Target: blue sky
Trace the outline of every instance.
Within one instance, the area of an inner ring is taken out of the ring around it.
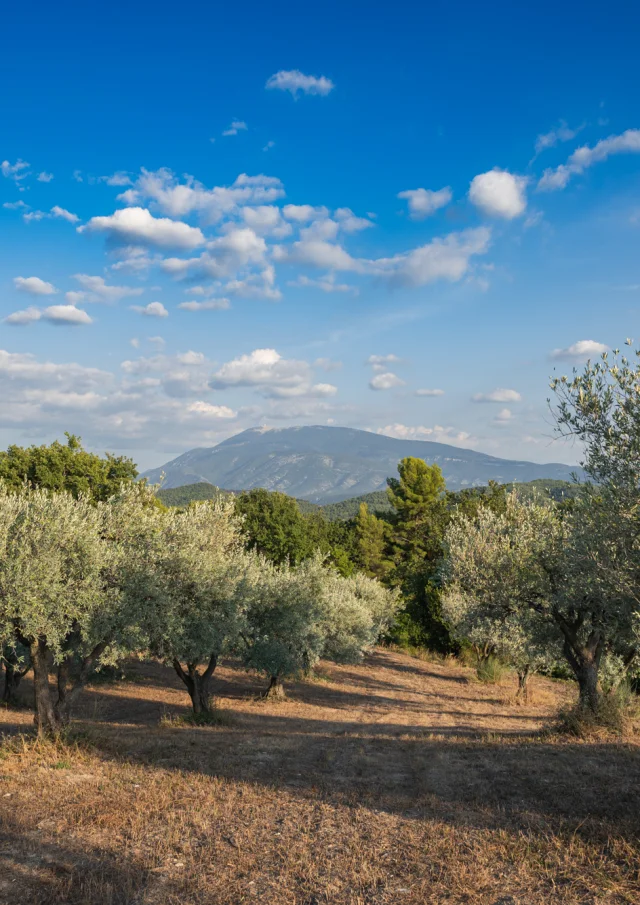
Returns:
[[[334,424],[465,446],[499,455],[541,461],[578,459],[578,450],[554,444],[547,406],[548,378],[640,333],[640,121],[636,43],[640,12],[629,3],[540,4],[527,9],[504,3],[394,4],[378,12],[368,4],[246,4],[229,8],[208,4],[62,4],[5,10],[0,103],[0,444],[45,442],[69,430],[80,433],[89,447],[126,452],[148,468],[194,446],[208,446],[247,427]]]

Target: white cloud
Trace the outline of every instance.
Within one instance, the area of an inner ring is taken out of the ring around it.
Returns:
[[[341,292],[351,292],[358,295],[358,288],[348,284],[336,282],[335,274],[329,273],[324,277],[317,279],[310,278],[305,275],[300,275],[296,280],[287,282],[287,285],[291,287],[300,287],[317,288],[326,293]]]
[[[50,214],[55,218],[63,219],[71,223],[75,223],[79,222],[79,218],[76,214],[72,213],[65,209],[57,205],[56,205],[51,208]]]
[[[81,302],[93,302],[116,303],[123,298],[140,296],[144,292],[142,288],[108,285],[103,277],[84,274],[75,274],[73,278],[81,285],[82,291],[70,291],[65,294],[66,300],[74,304]]]
[[[254,387],[263,395],[271,398],[311,397],[325,397],[335,395],[337,388],[329,384],[312,384],[312,369],[307,361],[283,359],[275,349],[257,349],[225,364],[215,372],[210,381],[210,386],[214,389],[225,389],[231,387]]]
[[[133,338],[129,340],[131,347],[136,348],[136,349],[140,347],[140,340],[137,338]]]
[[[240,174],[231,186],[217,186],[210,190],[191,176],[185,176],[185,182],[179,182],[172,171],[165,167],[154,172],[143,170],[135,183],[135,187],[117,198],[128,204],[138,204],[141,199],[148,199],[152,206],[172,217],[184,217],[197,212],[206,224],[216,223],[224,217],[236,214],[240,207],[246,204],[258,205],[271,203],[284,195],[283,183],[277,178],[263,175],[251,176]]]
[[[520,393],[514,389],[504,388],[498,388],[488,393],[477,393],[472,397],[472,401],[479,403],[509,403],[520,402],[522,398]]]
[[[381,355],[375,354],[371,354],[366,361],[366,364],[371,366],[374,371],[381,372],[385,371],[390,364],[396,364],[402,361],[399,357],[394,354]]]
[[[365,266],[356,259],[352,258],[341,246],[322,240],[295,241],[290,247],[275,246],[273,252],[275,260],[288,260],[303,265],[307,265],[330,270],[362,272]]]
[[[292,228],[290,224],[283,219],[280,209],[276,206],[272,205],[263,205],[255,207],[247,206],[242,208],[242,216],[245,223],[249,227],[256,233],[260,235],[270,235],[276,238],[283,238],[291,234]]]
[[[272,140],[271,140],[267,142],[267,144],[261,149],[265,152],[272,149],[275,145],[276,143]]]
[[[386,390],[405,385],[405,381],[404,381],[392,372],[384,372],[375,374],[369,382],[369,387],[373,390],[379,391]]]
[[[41,319],[42,315],[41,309],[33,306],[26,309],[14,312],[6,317],[3,322],[12,325],[25,325],[32,323]]]
[[[44,296],[56,294],[58,291],[52,283],[44,281],[39,278],[34,276],[25,278],[20,276],[14,278],[13,282],[17,290],[33,295]]]
[[[505,426],[511,422],[514,417],[510,409],[505,407],[499,411],[497,415],[492,419],[494,424],[497,426]]]
[[[7,202],[3,203],[3,208],[10,210],[29,210],[29,206],[23,200],[19,200],[15,202]]]
[[[234,120],[231,124],[222,134],[224,136],[233,136],[237,135],[239,131],[246,131],[248,128],[246,123],[238,120]]]
[[[133,310],[145,316],[161,318],[168,317],[169,313],[168,311],[162,303],[157,301],[148,303],[146,306],[130,306],[132,311]]]
[[[218,237],[207,243],[207,250],[198,257],[190,259],[172,258],[165,259],[161,265],[162,270],[179,279],[186,277],[222,279],[235,276],[239,270],[257,265],[265,269],[267,247],[264,239],[256,234],[251,228],[232,229],[225,235]]]
[[[353,233],[375,226],[375,224],[369,219],[356,216],[349,208],[340,208],[334,211],[333,217],[339,224],[340,229],[347,233]]]
[[[190,350],[187,352],[178,354],[177,359],[180,364],[187,365],[200,365],[204,363],[206,359],[203,353]]]
[[[560,125],[546,133],[538,135],[536,140],[535,147],[536,156],[545,150],[555,146],[559,143],[572,140],[584,127],[583,124],[575,129],[570,129],[565,121],[560,121]]]
[[[266,83],[266,88],[287,91],[296,99],[299,94],[327,96],[336,86],[329,78],[323,76],[317,77],[303,74],[300,70],[281,70],[270,77]]]
[[[437,389],[422,388],[415,390],[415,395],[421,397],[436,397],[443,396],[445,392],[441,389]]]
[[[581,340],[566,348],[555,349],[550,354],[550,358],[558,360],[571,360],[575,361],[586,360],[600,355],[606,352],[610,351],[609,347],[602,343],[591,340]]]
[[[86,325],[93,323],[92,319],[87,312],[72,305],[56,305],[45,308],[42,313],[43,318],[57,324]]]
[[[54,177],[53,173],[49,173],[44,171],[39,173],[37,177],[37,181],[48,183],[52,181]]]
[[[409,213],[412,219],[423,219],[431,215],[441,208],[449,204],[453,198],[451,188],[448,186],[436,191],[420,188],[413,190],[408,190],[400,192],[397,197],[400,199],[407,200],[408,204]]]
[[[572,176],[581,174],[596,163],[604,161],[610,156],[625,153],[640,153],[640,129],[630,129],[619,135],[614,135],[599,141],[592,149],[587,145],[578,148],[571,154],[566,163],[555,168],[545,170],[538,183],[538,191],[550,191],[562,189],[567,185]]]
[[[285,218],[300,223],[308,222],[312,220],[327,217],[329,212],[327,208],[323,206],[318,207],[314,207],[310,205],[300,205],[288,204],[283,206],[282,211]]]
[[[189,301],[181,302],[178,306],[179,309],[194,312],[194,311],[213,310],[226,310],[230,308],[230,301],[226,298],[213,298],[202,301]]]
[[[515,175],[507,171],[495,168],[491,171],[475,176],[470,185],[469,194],[470,201],[487,215],[511,219],[520,216],[526,209],[526,199],[525,190],[528,178]]]
[[[104,232],[112,242],[121,244],[148,245],[163,249],[191,250],[205,242],[205,237],[200,229],[179,221],[163,218],[156,218],[146,209],[138,206],[117,210],[113,215],[92,217],[86,225],[77,228],[78,232]]]
[[[406,439],[427,440],[433,442],[452,444],[464,447],[474,447],[478,441],[467,432],[448,426],[435,425],[431,428],[423,426],[409,426],[399,423],[395,423],[378,429],[376,433],[400,439]]]
[[[393,284],[404,286],[422,286],[442,278],[454,282],[460,280],[469,269],[470,258],[475,255],[487,253],[492,232],[486,226],[450,234],[444,238],[437,238],[426,244],[409,252],[385,259],[379,259],[370,263],[372,271],[386,278]]]
[[[29,173],[28,169],[30,165],[21,159],[18,159],[15,164],[10,164],[9,160],[5,160],[0,163],[0,171],[5,178],[10,178],[17,182],[19,182],[25,178]]]
[[[187,413],[208,419],[231,419],[237,417],[237,413],[227,406],[221,405],[216,405],[203,401],[195,401],[187,406]]]
[[[54,305],[42,309],[35,307],[31,307],[24,310],[15,312],[3,320],[10,325],[27,325],[43,319],[56,324],[84,325],[91,324],[92,320],[86,312],[71,305]]]
[[[129,174],[124,171],[117,171],[111,175],[98,177],[98,181],[113,187],[122,187],[132,185],[132,180]]]

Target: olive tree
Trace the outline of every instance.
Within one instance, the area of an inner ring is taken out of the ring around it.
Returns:
[[[343,662],[358,662],[392,620],[398,608],[398,595],[362,574],[344,578],[326,564],[322,556],[317,555],[296,567],[268,568],[257,560],[255,578],[248,580],[244,658],[247,665],[266,673],[270,679],[267,696],[284,697],[283,679],[309,673],[321,657]]]
[[[26,489],[21,493],[10,493],[0,486],[0,641],[17,652],[17,644],[27,647],[34,674],[35,721],[40,733],[58,733],[68,721],[73,703],[96,665],[111,663],[133,638],[137,616],[144,603],[147,576],[153,560],[148,542],[143,541],[144,529],[155,518],[152,494],[143,486],[132,487],[108,503],[91,504],[84,498],[38,489]],[[49,668],[54,670],[56,681],[55,692],[49,684]]]
[[[628,357],[615,350],[612,354],[604,353],[597,362],[587,362],[581,373],[574,369],[572,376],[555,378],[551,384],[557,402],[553,410],[559,435],[577,439],[584,448],[583,468],[588,476],[573,515],[573,554],[577,583],[574,608],[563,629],[568,644],[576,657],[578,667],[591,670],[593,683],[603,655],[622,664],[628,670],[639,655],[637,628],[640,613],[640,350]],[[573,639],[579,633],[586,638],[583,650],[576,652]]]
[[[241,611],[238,588],[246,570],[248,556],[240,548],[237,525],[233,512],[233,504],[209,502],[191,506],[183,511],[173,510],[163,516],[162,551],[159,561],[163,589],[148,627],[150,650],[170,664],[187,688],[195,714],[207,714],[210,707],[210,681],[225,645],[233,644],[239,632]]]
[[[511,613],[492,596],[487,597],[468,590],[463,584],[450,585],[443,598],[443,614],[460,640],[472,645],[481,663],[495,655],[507,662],[515,669],[518,679],[517,697],[526,701],[530,698],[528,680],[532,674],[543,669],[549,669],[556,665],[561,656],[559,637],[551,622],[539,619],[534,611],[522,607]]]

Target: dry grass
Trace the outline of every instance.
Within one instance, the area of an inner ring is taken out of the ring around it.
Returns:
[[[235,905],[257,901],[266,905],[428,905],[561,905],[640,903],[640,747],[635,740],[583,742],[540,732],[560,706],[567,706],[573,690],[561,683],[533,678],[533,704],[513,707],[513,677],[491,688],[475,681],[471,669],[379,651],[363,667],[322,666],[323,680],[290,685],[288,702],[275,704],[256,700],[262,685],[256,678],[231,667],[220,668],[216,683],[220,712],[228,716],[207,727],[192,727],[182,721],[188,700],[171,671],[155,666],[132,666],[131,681],[97,685],[86,693],[70,740],[56,745],[25,738],[31,716],[27,710],[1,711],[0,729],[11,734],[0,753],[0,903],[43,905]]]

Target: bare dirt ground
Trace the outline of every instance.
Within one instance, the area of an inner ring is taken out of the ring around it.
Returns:
[[[535,677],[532,704],[514,705],[514,678],[496,686],[478,684],[471,670],[418,660],[380,649],[359,667],[321,664],[319,679],[288,685],[289,701],[272,705],[257,698],[265,682],[232,666],[220,666],[215,680],[222,725],[188,728],[174,719],[187,712],[188,699],[173,671],[157,665],[129,664],[127,681],[95,684],[84,694],[69,741],[56,745],[26,739],[33,715],[26,709],[0,710],[0,730],[8,735],[0,751],[0,903],[30,905],[232,905],[257,902],[266,905],[431,905],[561,905],[640,903],[640,746],[636,739],[582,742],[543,732],[560,706],[573,700],[573,687]]]

